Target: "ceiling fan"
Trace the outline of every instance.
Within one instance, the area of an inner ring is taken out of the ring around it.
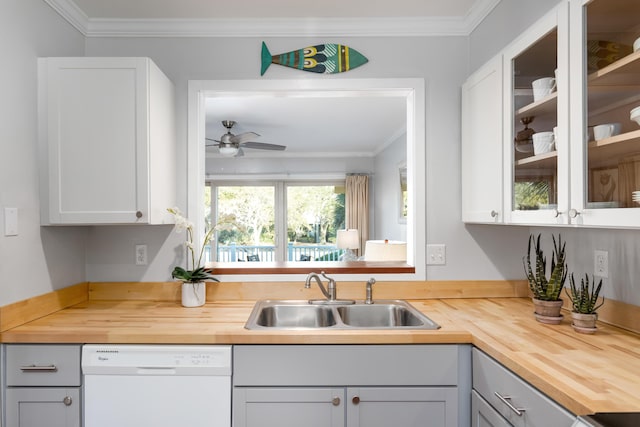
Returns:
[[[230,120],[223,120],[222,125],[227,129],[227,133],[223,134],[219,140],[208,138],[204,138],[215,143],[207,143],[206,146],[214,146],[218,147],[220,154],[226,157],[238,157],[244,155],[242,148],[282,151],[286,149],[286,146],[281,145],[257,142],[251,140],[261,135],[254,132],[247,132],[236,135],[231,134],[231,130],[236,123],[237,122]]]

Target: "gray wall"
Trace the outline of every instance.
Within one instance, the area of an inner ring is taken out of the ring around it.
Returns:
[[[370,61],[367,65],[345,74],[343,78],[362,78],[421,77],[426,81],[427,141],[426,156],[427,182],[423,184],[427,195],[427,242],[447,244],[447,265],[428,268],[428,279],[446,280],[485,279],[510,279],[522,277],[520,255],[506,249],[526,240],[526,230],[517,228],[467,230],[460,220],[460,87],[468,73],[467,37],[431,37],[427,38],[363,38],[345,39],[281,38],[265,40],[273,51],[286,51],[322,42],[340,42],[351,46],[366,54]],[[186,206],[186,92],[188,80],[241,79],[258,79],[260,38],[88,38],[87,43],[87,56],[150,56],[177,86],[178,116],[178,171],[183,174],[178,182],[180,206]],[[90,233],[87,260],[87,280],[168,280],[167,268],[161,266],[174,254],[170,243],[159,238],[160,247],[151,247],[151,243],[144,242],[146,230],[108,228],[96,228]],[[131,266],[133,241],[139,236],[138,243],[147,243],[151,253],[161,257],[163,261],[154,263],[148,268]],[[307,79],[333,77],[302,72],[282,67],[271,67],[263,78],[276,79],[280,78]],[[111,265],[105,264],[104,258],[108,253]]]
[[[594,253],[595,249],[608,251],[610,275],[603,282],[603,292],[606,297],[640,306],[640,283],[637,279],[640,275],[640,230],[621,230],[557,227],[531,227],[530,232],[535,234],[542,233],[545,252],[550,257],[552,250],[551,234],[560,235],[567,243],[568,268],[578,278],[593,274],[594,268]],[[470,52],[469,57],[470,71],[474,70],[494,56],[524,29],[533,23],[561,1],[557,0],[539,0],[534,2],[526,0],[503,0],[469,37]],[[523,255],[526,250],[526,241],[519,241],[517,247],[510,248]]]
[[[0,4],[0,51],[3,57],[0,69],[1,94],[0,103],[0,215],[0,301],[2,305],[77,283],[85,280],[85,258],[86,228],[40,228],[37,154],[37,56],[84,56],[84,38],[55,12],[41,0],[3,0]],[[4,207],[18,208],[18,236],[4,236]]]
[[[399,222],[400,216],[400,190],[399,167],[402,162],[406,167],[406,142],[406,134],[403,134],[389,145],[375,157],[375,173],[373,178],[375,183],[372,200],[374,214],[373,219],[374,227],[373,239],[382,240],[382,239],[407,241],[407,224]]]

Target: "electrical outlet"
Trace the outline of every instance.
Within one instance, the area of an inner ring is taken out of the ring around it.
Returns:
[[[608,251],[600,250],[595,250],[594,255],[594,275],[599,277],[608,278]]]
[[[135,264],[141,266],[147,265],[147,245],[142,244],[140,245],[136,245],[135,248]]]
[[[446,264],[446,245],[442,244],[427,244],[427,265],[442,265]]]

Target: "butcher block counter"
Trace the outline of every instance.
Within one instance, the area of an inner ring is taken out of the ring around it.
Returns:
[[[260,292],[260,285],[251,290],[243,285],[233,288],[208,287],[207,304],[197,308],[183,308],[175,298],[175,284],[157,284],[153,299],[148,297],[149,287],[138,284],[83,284],[38,300],[3,308],[0,326],[4,326],[0,337],[3,343],[138,343],[169,344],[419,344],[444,343],[473,344],[497,360],[575,414],[618,411],[640,411],[640,335],[600,322],[595,335],[578,334],[571,327],[568,312],[561,325],[545,325],[534,320],[532,302],[523,295],[522,283],[509,283],[504,287],[494,287],[483,298],[478,287],[471,286],[455,290],[437,285],[424,285],[398,296],[403,286],[376,284],[373,299],[406,298],[417,308],[442,327],[438,330],[333,330],[321,329],[280,331],[248,330],[243,327]],[[271,286],[272,294],[265,297],[276,299],[305,299],[318,296],[311,291],[294,288],[279,288]],[[51,312],[18,325],[12,325],[9,319],[18,313],[33,312],[36,306]],[[340,297],[363,299],[355,289],[344,293]],[[54,310],[62,299],[73,303],[65,308]]]

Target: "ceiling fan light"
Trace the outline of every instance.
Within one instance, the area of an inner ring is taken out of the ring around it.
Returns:
[[[231,157],[235,156],[238,152],[238,148],[237,147],[229,146],[220,146],[219,149],[220,154],[226,157]]]

